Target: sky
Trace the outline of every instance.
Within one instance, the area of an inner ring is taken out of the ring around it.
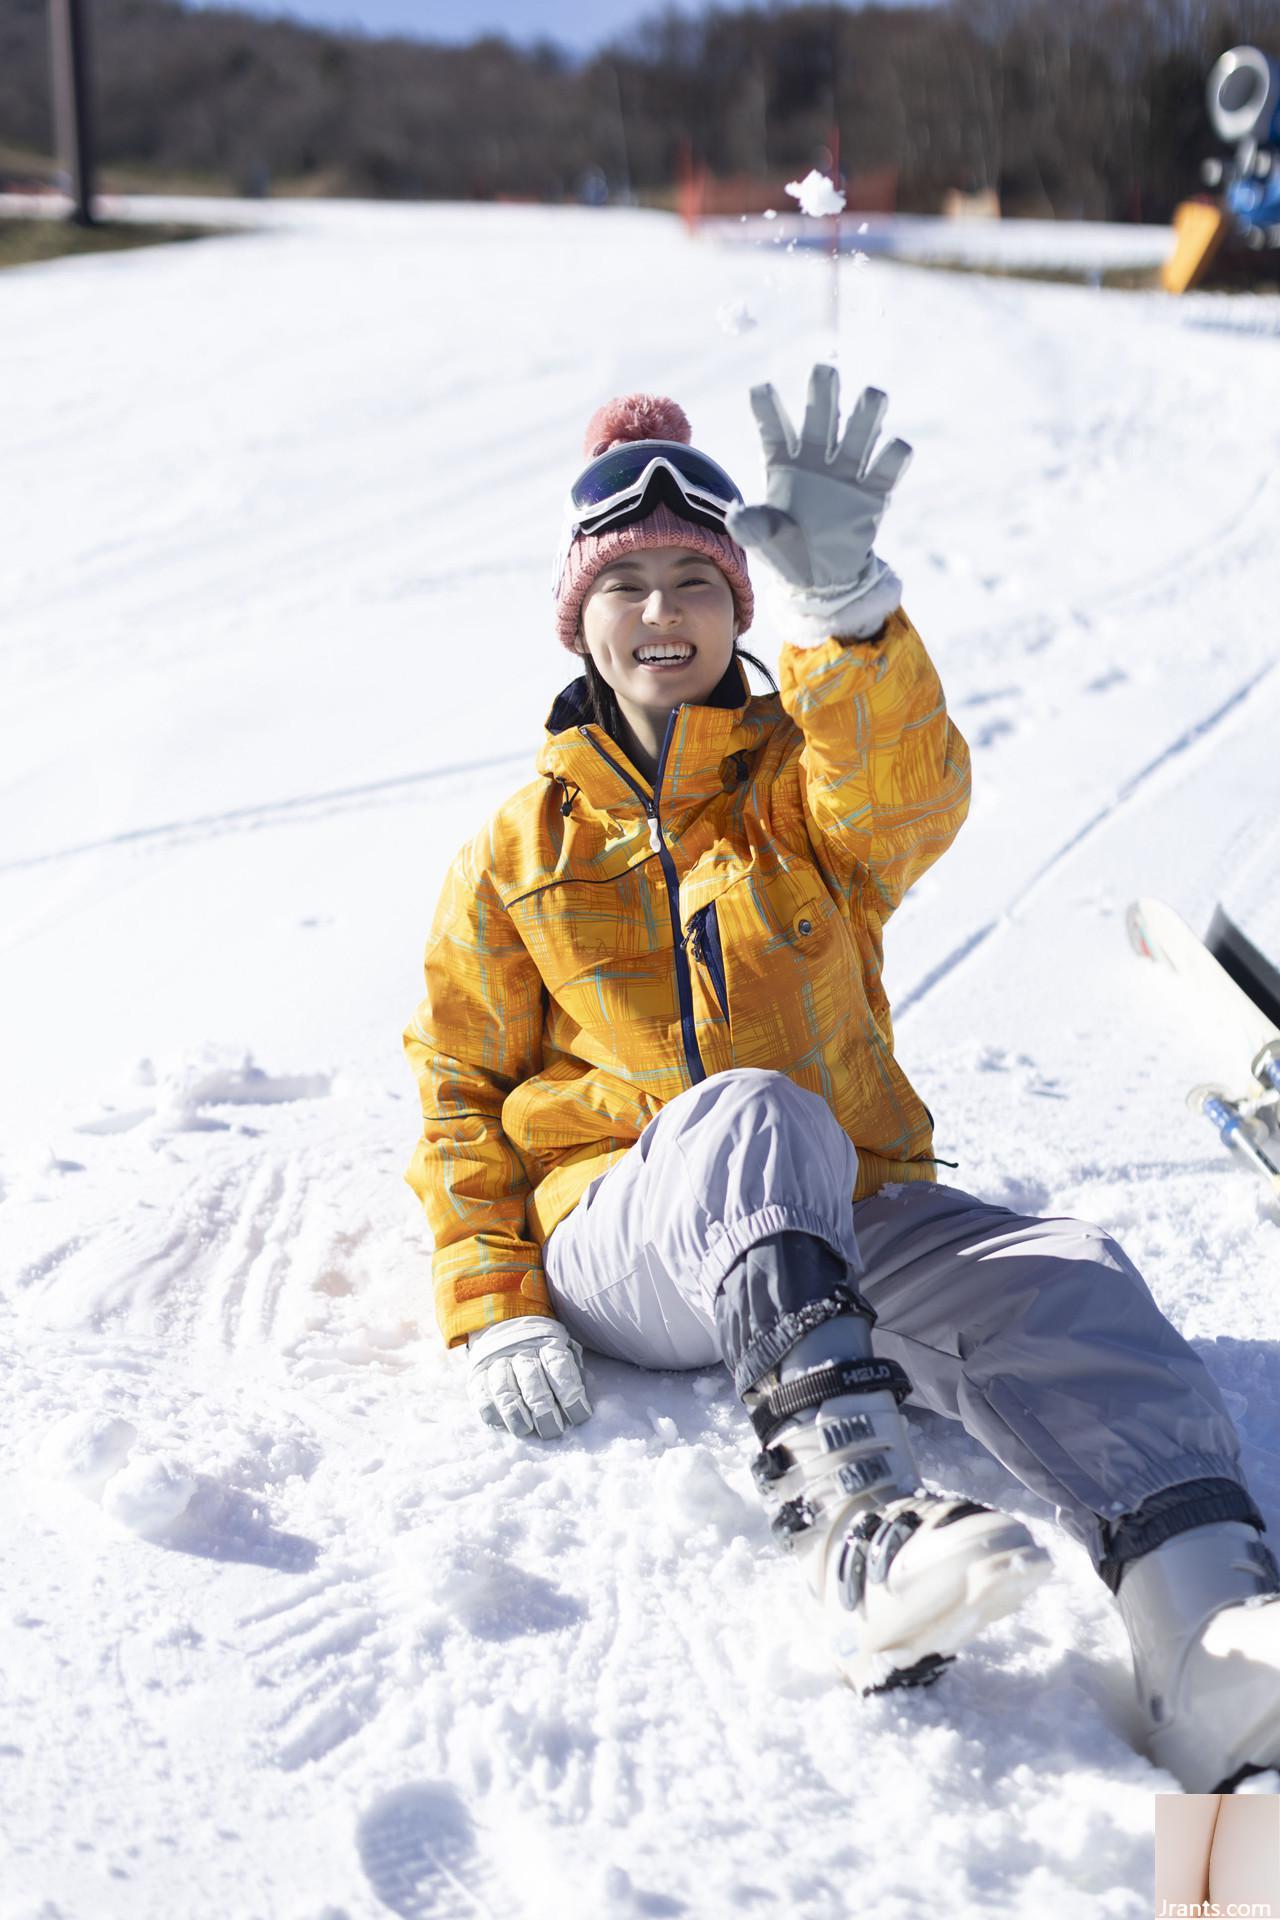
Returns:
[[[551,38],[572,52],[588,53],[662,7],[663,0],[593,0],[589,8],[579,0],[463,0],[462,6],[447,0],[236,0],[251,11],[267,15],[285,14],[316,24],[336,28],[354,27],[372,34],[406,34],[433,40],[466,42],[493,31],[523,44]],[[678,10],[695,14],[700,8],[688,5]]]
[[[663,8],[694,15],[705,9],[695,0],[592,0],[588,7],[582,0],[462,0],[461,6],[448,0],[234,0],[251,11],[267,15],[284,14],[329,28],[355,28],[371,34],[400,34],[451,42],[466,42],[493,32],[522,44],[551,39],[573,53],[587,54]],[[188,4],[203,4],[205,0],[188,0]]]

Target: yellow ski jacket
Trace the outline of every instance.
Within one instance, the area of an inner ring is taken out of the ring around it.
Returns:
[[[780,694],[752,695],[736,660],[705,705],[682,705],[672,714],[653,787],[587,713],[585,679],[574,682],[553,704],[534,779],[509,798],[451,864],[425,951],[426,993],[404,1037],[423,1101],[423,1132],[406,1177],[423,1200],[433,1238],[437,1318],[449,1346],[497,1320],[552,1312],[540,1249],[592,1180],[622,1158],[663,1104],[705,1076],[731,1067],[777,1069],[825,1099],[858,1151],[857,1200],[890,1181],[933,1178],[931,1118],[895,1061],[890,1013],[882,984],[882,926],[909,886],[950,844],[968,811],[969,751],[948,717],[937,673],[909,619],[899,611],[875,639],[781,649]]]

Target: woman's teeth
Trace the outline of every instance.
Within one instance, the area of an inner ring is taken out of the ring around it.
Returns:
[[[639,664],[653,666],[671,666],[683,664],[694,657],[695,648],[685,645],[672,645],[660,647],[647,647],[636,650],[635,657]]]

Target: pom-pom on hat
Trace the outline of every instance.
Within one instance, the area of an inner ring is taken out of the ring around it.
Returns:
[[[676,547],[705,555],[724,575],[732,591],[739,633],[747,631],[754,616],[754,600],[744,550],[723,530],[686,519],[662,502],[642,519],[628,525],[607,528],[597,534],[579,534],[571,544],[556,591],[556,628],[562,645],[578,653],[577,633],[583,600],[597,575],[616,560],[643,550]],[[662,440],[691,445],[692,429],[683,408],[666,396],[637,393],[613,399],[595,411],[588,424],[583,450],[589,462],[617,445],[635,441]]]
[[[677,402],[666,397],[638,393],[610,400],[594,413],[586,429],[583,450],[589,462],[618,444],[650,439],[672,441],[686,445],[692,444],[692,430],[687,415]]]

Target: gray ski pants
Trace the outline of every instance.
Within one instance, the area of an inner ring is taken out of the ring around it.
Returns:
[[[804,1331],[806,1304],[819,1314],[835,1283],[854,1290],[874,1315],[873,1350],[906,1369],[914,1403],[958,1421],[1026,1485],[1051,1504],[1106,1578],[1121,1517],[1148,1511],[1121,1561],[1136,1558],[1173,1532],[1220,1517],[1257,1516],[1243,1488],[1237,1437],[1218,1390],[1200,1359],[1159,1311],[1144,1281],[1119,1246],[1100,1229],[1068,1219],[1030,1218],[941,1184],[903,1182],[853,1206],[857,1152],[822,1099],[774,1071],[732,1070],[712,1076],[667,1103],[623,1160],[591,1184],[543,1249],[554,1309],[584,1347],[647,1368],[697,1368],[725,1360],[742,1392]],[[790,1244],[803,1256],[752,1265],[753,1255]]]

